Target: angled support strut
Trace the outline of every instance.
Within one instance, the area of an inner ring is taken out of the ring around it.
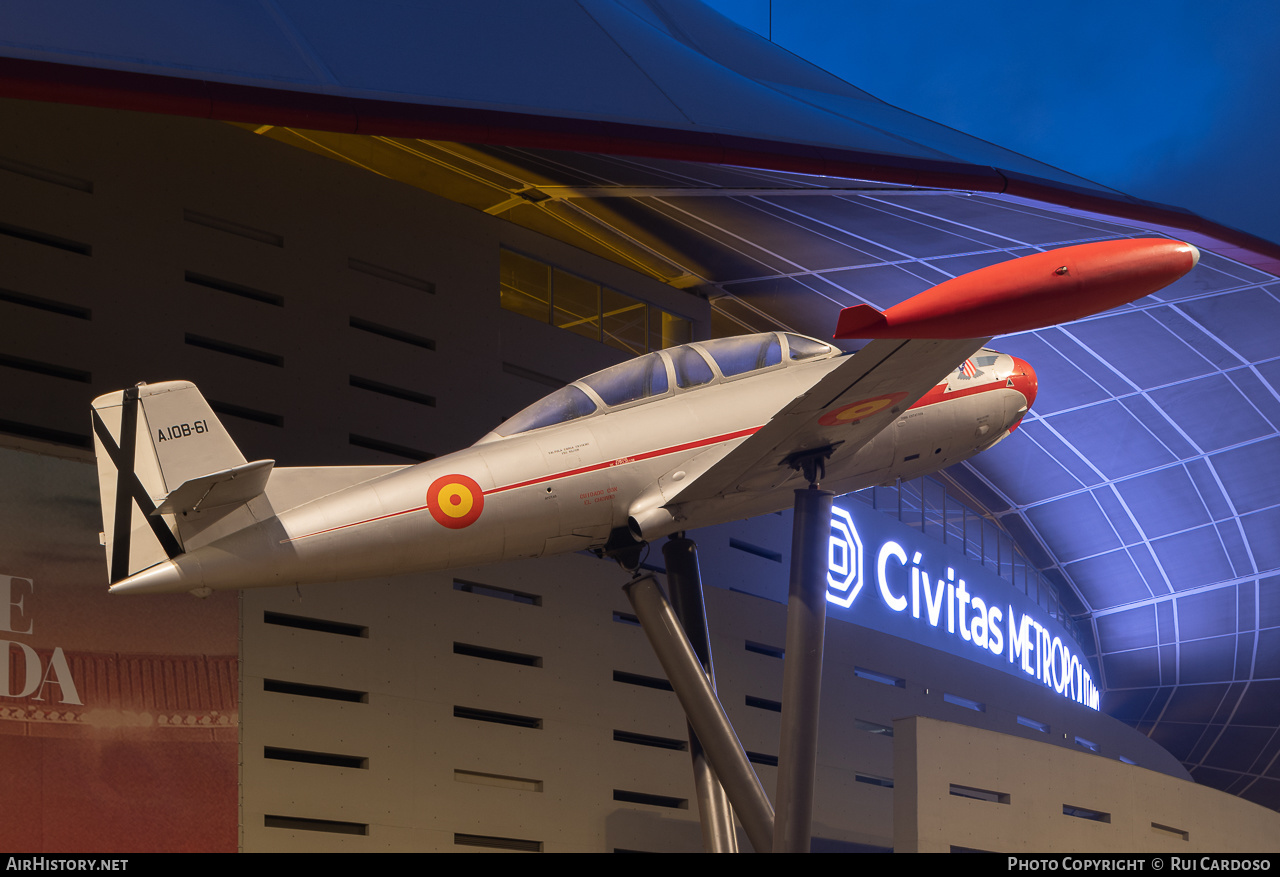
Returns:
[[[672,536],[662,545],[672,608],[709,680],[712,690],[717,689],[706,617],[705,601],[695,543],[680,533]],[[738,845],[733,814],[726,792],[707,759],[705,751],[691,723],[688,732],[704,848],[706,852],[737,853]]]
[[[651,574],[630,580],[624,589],[649,640],[716,774],[722,783],[754,849],[762,853],[771,849],[774,831],[773,809],[701,665],[663,592]]]

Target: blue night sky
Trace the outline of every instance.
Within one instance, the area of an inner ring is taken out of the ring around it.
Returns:
[[[706,0],[709,6],[889,103],[1134,196],[1191,210],[1216,221],[1280,243],[1280,164],[1280,3],[1251,0],[1214,4],[1184,0],[1126,0],[1030,3],[1007,0],[969,4],[923,0],[877,3],[831,0]]]

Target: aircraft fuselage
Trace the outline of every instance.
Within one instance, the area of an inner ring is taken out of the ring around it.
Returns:
[[[186,552],[116,585],[112,590],[142,593],[255,587],[344,580],[466,566],[601,547],[616,533],[628,529],[645,542],[675,532],[782,510],[792,504],[790,487],[805,487],[801,476],[785,467],[746,479],[731,494],[674,507],[655,523],[639,514],[676,494],[685,478],[695,478],[764,426],[777,411],[841,363],[838,356],[807,362],[783,362],[780,367],[603,409],[591,415],[505,437],[491,434],[470,448],[350,486],[289,509],[284,470],[274,471],[264,493],[233,514],[253,515],[254,524],[216,522],[185,544]],[[1034,396],[1034,373],[1022,361],[984,349],[977,376],[955,371],[855,453],[833,452],[821,486],[839,492],[921,475],[967,458],[1000,440],[1019,422]]]

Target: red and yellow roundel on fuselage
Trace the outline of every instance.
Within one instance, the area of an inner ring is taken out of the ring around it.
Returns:
[[[824,426],[830,426],[854,423],[874,414],[889,406],[897,403],[906,397],[906,393],[892,393],[855,402],[828,412],[819,418],[819,423]]]
[[[432,517],[442,526],[452,529],[462,529],[475,522],[483,511],[484,501],[483,491],[473,479],[461,474],[449,474],[441,477],[432,482],[427,493],[427,504]]]

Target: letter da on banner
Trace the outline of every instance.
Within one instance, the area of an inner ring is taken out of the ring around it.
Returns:
[[[19,641],[0,639],[0,698],[31,698],[38,701],[45,701],[46,691],[51,684],[56,685],[60,693],[59,703],[81,705],[81,700],[74,683],[69,665],[61,647],[55,647],[46,668],[42,663],[39,655],[30,645]],[[33,635],[34,626],[26,600],[34,592],[34,584],[31,579],[0,574],[0,632],[19,635]],[[11,663],[15,647],[24,665],[23,677],[20,690],[12,691]]]

